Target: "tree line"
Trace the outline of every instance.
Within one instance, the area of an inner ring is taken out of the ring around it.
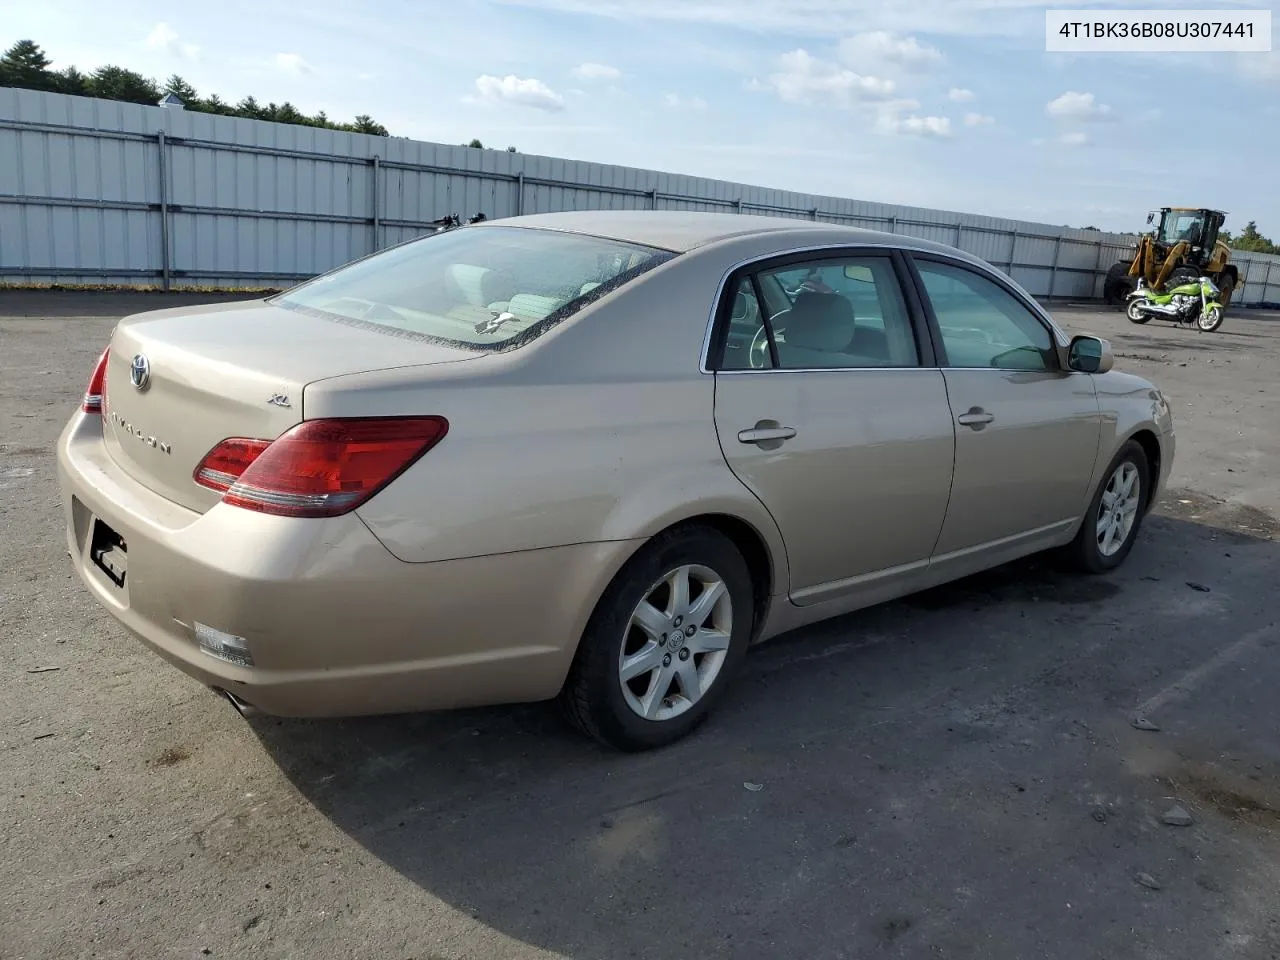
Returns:
[[[1280,245],[1273,242],[1265,236],[1259,233],[1256,222],[1250,220],[1237,237],[1224,230],[1220,231],[1220,238],[1234,249],[1250,252],[1255,252],[1267,254],[1280,254]]]
[[[233,105],[214,94],[203,96],[180,75],[172,75],[162,84],[135,71],[115,65],[102,66],[87,74],[72,66],[57,70],[52,69],[53,64],[40,46],[31,40],[19,40],[0,56],[0,87],[12,87],[69,94],[155,106],[166,94],[172,94],[182,101],[184,108],[192,111],[380,136],[390,136],[388,129],[366,114],[357,115],[352,122],[334,122],[322,111],[314,115],[307,115],[288,102],[260,104],[252,95]],[[483,149],[483,144],[476,138],[464,146]],[[508,152],[516,152],[516,147],[507,147]]]
[[[175,74],[162,84],[135,71],[115,65],[105,65],[87,74],[72,65],[57,71],[39,45],[30,40],[19,40],[0,57],[0,86],[4,86],[55,92],[155,106],[164,95],[172,94],[182,101],[186,110],[382,136],[389,136],[389,131],[367,114],[356,116],[353,122],[333,122],[322,112],[308,116],[288,102],[260,104],[252,95],[235,104],[225,102],[215,93],[203,98],[183,77]]]

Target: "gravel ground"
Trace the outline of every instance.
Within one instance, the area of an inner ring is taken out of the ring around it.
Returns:
[[[752,654],[737,690],[698,736],[660,753],[620,758],[577,738],[545,706],[334,722],[243,720],[225,703],[142,649],[90,600],[66,561],[51,449],[116,316],[169,302],[158,296],[0,294],[0,389],[0,958],[138,957],[427,958],[1060,958],[1271,958],[1280,956],[1280,718],[1277,601],[1280,429],[1274,416],[1280,315],[1233,312],[1217,335],[1127,323],[1118,312],[1057,307],[1065,326],[1111,337],[1121,366],[1151,376],[1172,395],[1180,438],[1171,490],[1122,571],[1106,578],[1068,578],[1035,561],[785,636]]]

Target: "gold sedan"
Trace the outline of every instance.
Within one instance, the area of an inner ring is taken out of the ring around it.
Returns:
[[[1104,572],[1124,561],[1174,457],[1169,406],[1151,383],[1113,369],[1109,345],[1093,337],[1068,338],[1026,292],[981,260],[934,242],[798,220],[707,213],[585,212],[512,218],[452,229],[380,252],[263,301],[143,313],[120,321],[57,448],[70,555],[89,592],[157,654],[246,709],[294,717],[398,712],[559,698],[581,729],[621,749],[662,746],[693,730],[725,692],[751,643],[1043,550],[1061,549],[1087,571]]]

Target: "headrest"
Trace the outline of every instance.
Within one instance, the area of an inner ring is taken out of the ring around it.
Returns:
[[[855,330],[855,318],[852,304],[840,294],[805,291],[797,297],[791,309],[785,316],[786,345],[814,350],[837,351],[845,349],[851,341]]]

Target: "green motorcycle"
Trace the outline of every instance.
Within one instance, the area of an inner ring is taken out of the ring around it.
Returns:
[[[1169,289],[1164,293],[1158,293],[1140,280],[1138,287],[1127,296],[1126,314],[1131,323],[1142,324],[1153,318],[1169,320],[1181,326],[1195,326],[1203,332],[1213,332],[1221,326],[1224,318],[1224,307],[1218,300],[1220,290],[1210,277],[1201,276],[1196,280],[1189,280]]]

